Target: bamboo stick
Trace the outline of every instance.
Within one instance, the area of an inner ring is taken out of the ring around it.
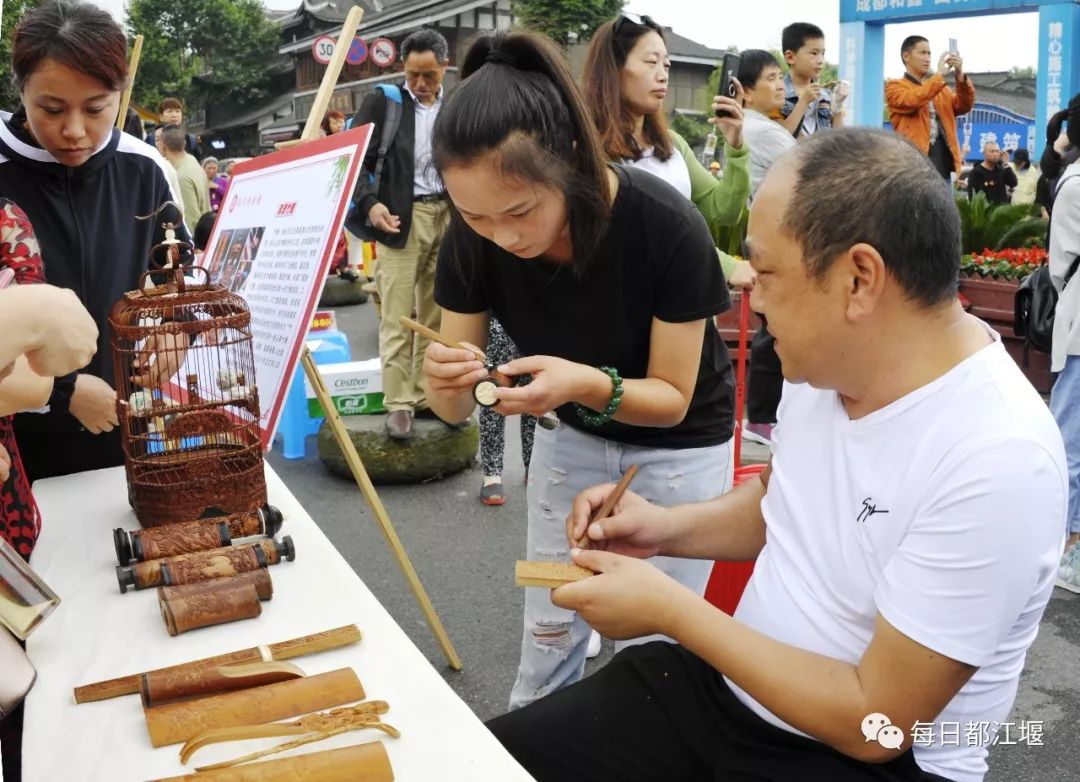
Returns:
[[[590,543],[588,536],[588,526],[595,522],[610,516],[615,506],[626,492],[638,471],[638,465],[631,465],[613,490],[602,504],[592,516],[581,538],[574,543],[577,548],[588,548]]]
[[[74,691],[76,704],[104,700],[120,696],[139,693],[141,680],[144,675],[174,673],[211,667],[261,661],[274,660],[285,660],[331,650],[357,643],[363,638],[356,625],[347,625],[319,633],[292,639],[267,646],[265,657],[262,647],[254,647],[192,661],[77,687]]]
[[[344,22],[331,59],[313,103],[303,131],[300,137],[300,141],[307,141],[318,137],[318,132],[336,85],[346,57],[364,13],[364,9],[358,5],[353,5]]]
[[[118,129],[123,130],[126,122],[126,113],[129,106],[136,74],[138,69],[144,38],[142,34],[136,36],[131,55],[129,66],[128,84],[122,95],[119,112],[116,123]]]
[[[305,347],[302,356],[302,363],[309,381],[326,415],[326,420],[337,443],[344,455],[354,479],[368,503],[414,595],[448,662],[453,669],[460,670],[463,665],[405,550],[332,400],[310,350]]]
[[[487,360],[485,354],[477,349],[469,347],[463,344],[447,338],[441,334],[420,323],[405,316],[401,316],[399,320],[400,324],[429,339],[451,349],[464,350],[473,353],[479,361],[486,364]]]

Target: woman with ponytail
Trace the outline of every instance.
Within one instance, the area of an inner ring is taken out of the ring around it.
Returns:
[[[591,486],[615,481],[633,464],[639,468],[635,491],[664,506],[692,502],[727,491],[732,481],[733,383],[729,357],[712,319],[731,305],[707,225],[695,206],[664,181],[633,167],[609,163],[589,110],[559,50],[546,38],[519,32],[475,41],[462,64],[463,81],[446,100],[433,132],[433,161],[452,201],[451,224],[438,261],[434,296],[443,309],[443,335],[485,349],[490,317],[498,319],[523,356],[498,368],[509,376],[532,375],[529,385],[498,389],[495,411],[504,415],[558,413],[561,424],[552,430],[537,427],[529,476],[527,558],[565,561],[571,554],[565,526],[575,495]],[[509,704],[516,709],[582,678],[589,628],[577,614],[553,605],[546,590],[527,590],[520,666]],[[487,371],[471,352],[430,344],[424,366],[432,409],[447,422],[463,422],[475,409],[472,387]],[[703,592],[712,563],[655,558],[653,565],[698,594]]]
[[[1036,201],[1046,210],[1047,216],[1052,212],[1058,183],[1063,171],[1070,165],[1080,159],[1080,93],[1078,93],[1065,108],[1052,115],[1047,124],[1046,135],[1046,144],[1040,162],[1040,181],[1037,187]]]

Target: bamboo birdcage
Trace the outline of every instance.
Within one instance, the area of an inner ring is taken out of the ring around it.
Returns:
[[[118,410],[131,505],[144,528],[199,518],[208,513],[234,513],[258,509],[267,502],[259,423],[259,405],[253,349],[250,312],[243,298],[210,282],[208,273],[200,267],[187,268],[169,263],[143,274],[139,290],[126,293],[110,312]],[[151,262],[160,251],[168,255],[186,244],[175,239],[175,224],[166,224],[166,241],[151,249]]]

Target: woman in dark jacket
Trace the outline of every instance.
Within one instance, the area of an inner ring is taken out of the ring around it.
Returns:
[[[140,275],[149,267],[151,247],[164,240],[163,222],[180,217],[170,206],[153,219],[139,220],[173,199],[166,177],[163,160],[154,148],[115,129],[121,94],[128,81],[126,36],[109,14],[94,5],[74,0],[52,0],[27,14],[14,33],[13,70],[23,105],[0,126],[0,195],[20,204],[39,236],[46,282],[75,290],[97,323],[100,332],[97,355],[81,373],[56,379],[47,411],[17,416],[16,434],[29,480],[122,464],[107,313],[124,292],[138,287]],[[159,361],[143,380],[148,386],[164,382],[173,362]],[[181,224],[177,235],[186,242],[189,236]],[[148,351],[166,347],[153,343]]]

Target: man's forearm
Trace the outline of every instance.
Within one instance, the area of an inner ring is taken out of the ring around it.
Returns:
[[[746,561],[756,558],[765,543],[765,525],[760,503],[764,498],[770,467],[760,476],[756,476],[727,494],[707,502],[676,506],[670,510],[672,526],[663,547],[663,554],[686,558]]]
[[[780,719],[847,755],[870,762],[882,760],[887,753],[875,742],[865,742],[860,729],[861,720],[875,709],[863,689],[856,666],[774,640],[736,621],[687,590],[669,612],[669,626],[660,629],[729,678]]]

